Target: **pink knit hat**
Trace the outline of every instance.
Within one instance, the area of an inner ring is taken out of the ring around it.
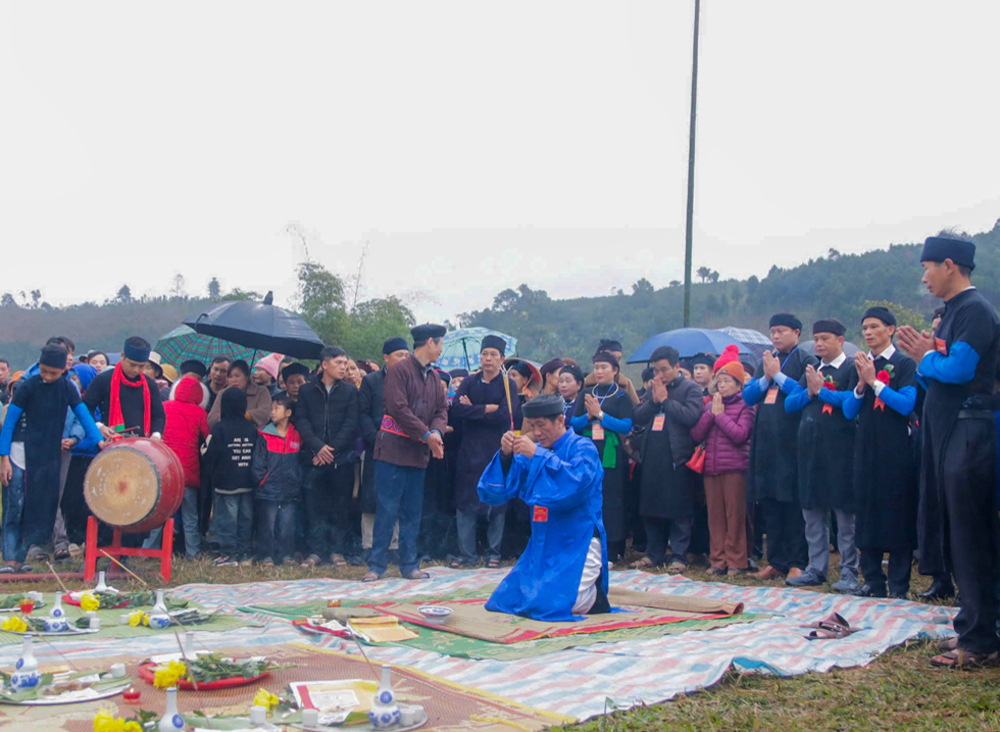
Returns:
[[[276,382],[281,368],[281,362],[284,357],[282,354],[273,353],[259,360],[254,364],[254,368],[260,368],[270,375]]]

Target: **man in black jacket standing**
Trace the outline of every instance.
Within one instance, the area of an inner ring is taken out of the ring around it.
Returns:
[[[361,433],[365,444],[365,453],[359,497],[361,515],[362,548],[366,554],[371,550],[376,503],[374,480],[374,455],[375,441],[379,432],[384,415],[383,388],[387,369],[395,363],[408,357],[410,352],[405,339],[401,337],[394,337],[386,340],[383,345],[384,368],[364,376],[359,392],[359,412]]]
[[[345,351],[338,347],[327,347],[322,350],[320,372],[300,388],[293,423],[302,438],[302,454],[306,471],[303,490],[308,519],[308,545],[310,553],[302,565],[306,569],[329,560],[336,567],[347,566],[342,552],[347,548],[350,502],[354,486],[353,443],[360,430],[358,389],[345,380],[348,359]]]
[[[669,572],[678,573],[685,570],[695,515],[695,473],[685,465],[696,449],[690,431],[698,421],[703,410],[702,388],[695,382],[687,380],[678,372],[679,355],[675,348],[663,345],[652,352],[651,361],[655,376],[652,386],[633,413],[634,426],[644,428],[641,451],[643,468],[640,489],[640,512],[647,535],[647,551],[643,558],[632,564],[633,569],[657,566],[665,562],[668,536],[670,547]]]

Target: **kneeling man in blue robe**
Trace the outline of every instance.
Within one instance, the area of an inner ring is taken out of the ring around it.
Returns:
[[[478,485],[479,498],[490,505],[500,505],[518,496],[528,505],[532,516],[532,536],[517,564],[499,585],[486,604],[486,609],[547,621],[580,621],[582,615],[611,612],[607,598],[608,570],[606,539],[602,515],[602,490],[603,470],[600,457],[592,440],[579,436],[565,426],[563,398],[542,393],[521,406],[526,428],[536,440],[509,431],[503,436],[500,449],[484,472]]]

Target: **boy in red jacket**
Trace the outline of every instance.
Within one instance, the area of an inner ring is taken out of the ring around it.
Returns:
[[[204,386],[195,378],[186,375],[176,385],[172,400],[165,402],[163,406],[166,418],[166,424],[162,438],[163,442],[173,449],[183,465],[185,478],[185,491],[182,507],[182,511],[186,558],[195,558],[199,554],[201,537],[198,524],[198,496],[201,485],[200,466],[200,448],[209,434],[206,411],[200,406],[204,397]]]

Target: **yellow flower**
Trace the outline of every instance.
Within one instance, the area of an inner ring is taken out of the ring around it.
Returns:
[[[157,688],[170,688],[176,686],[180,679],[186,676],[187,670],[184,663],[177,661],[171,661],[165,666],[161,666],[157,668],[154,674],[154,686]]]
[[[144,612],[140,610],[132,612],[129,616],[129,627],[135,627],[148,624],[148,618]]]
[[[139,723],[134,721],[127,721],[124,725],[123,732],[143,732],[143,729]]]
[[[85,611],[94,611],[98,610],[100,606],[100,602],[94,595],[89,592],[85,592],[81,597],[80,604],[81,609]]]
[[[13,615],[5,619],[0,624],[0,630],[19,632],[25,632],[27,629],[27,623],[19,617]]]
[[[256,693],[253,699],[252,706],[259,706],[271,709],[277,707],[280,702],[279,697],[261,687]]]
[[[124,720],[114,718],[111,713],[102,710],[94,717],[94,732],[124,732],[125,724]]]

